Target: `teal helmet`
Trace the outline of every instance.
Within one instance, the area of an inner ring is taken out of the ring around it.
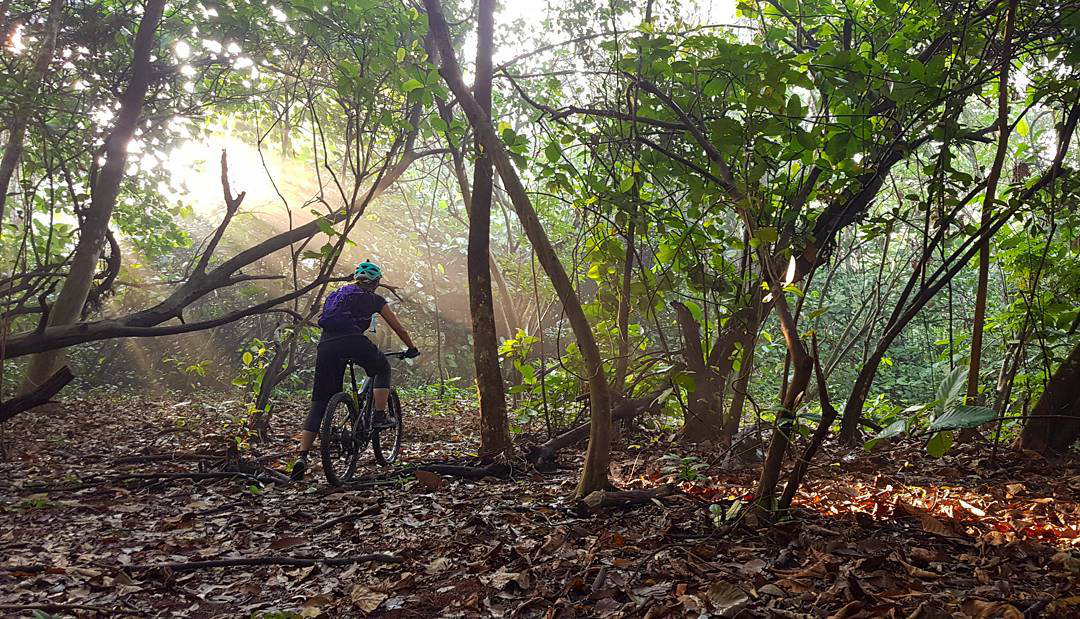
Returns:
[[[370,261],[366,260],[357,266],[354,272],[354,280],[361,283],[368,282],[372,283],[380,280],[382,276],[381,268]]]

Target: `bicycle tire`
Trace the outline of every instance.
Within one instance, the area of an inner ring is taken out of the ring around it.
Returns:
[[[392,389],[389,394],[388,407],[388,414],[392,414],[397,419],[397,423],[394,427],[378,432],[372,433],[372,448],[377,462],[382,465],[392,464],[398,460],[403,436],[403,418],[399,396],[396,391]],[[386,451],[384,447],[390,447]]]
[[[350,394],[340,391],[332,397],[328,403],[322,422],[320,434],[320,449],[324,473],[329,484],[337,486],[352,479],[355,473],[360,455],[367,446],[368,430]],[[342,440],[343,435],[348,438]]]

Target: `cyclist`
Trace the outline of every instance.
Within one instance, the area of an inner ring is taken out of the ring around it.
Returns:
[[[389,306],[385,298],[375,293],[382,276],[381,268],[367,260],[358,265],[354,273],[354,282],[337,289],[326,298],[318,325],[323,330],[317,349],[314,380],[310,410],[303,427],[299,456],[293,466],[291,477],[295,480],[301,480],[308,465],[309,453],[319,430],[329,399],[341,389],[347,360],[352,359],[373,379],[374,423],[376,429],[393,427],[398,423],[386,413],[390,389],[391,369],[386,357],[364,334],[371,326],[374,315],[380,315],[408,348],[404,358],[418,357],[419,352],[410,336]]]

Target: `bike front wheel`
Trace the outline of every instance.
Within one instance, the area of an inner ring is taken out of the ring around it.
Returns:
[[[329,401],[323,418],[320,435],[320,448],[324,472],[330,485],[339,485],[352,479],[356,471],[360,455],[367,446],[368,438],[368,431],[351,395],[342,392],[333,396]]]
[[[399,397],[395,389],[390,391],[388,403],[388,414],[397,420],[394,426],[372,433],[372,447],[377,463],[384,465],[391,464],[397,461],[399,457],[403,434],[403,416]]]

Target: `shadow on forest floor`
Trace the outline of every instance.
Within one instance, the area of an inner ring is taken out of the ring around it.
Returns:
[[[756,464],[731,473],[710,466],[665,502],[589,515],[571,504],[581,452],[563,452],[560,472],[544,475],[524,470],[507,480],[446,480],[432,476],[352,492],[327,488],[317,469],[311,483],[262,486],[239,480],[116,480],[108,474],[196,472],[219,461],[236,430],[229,415],[243,409],[239,402],[92,399],[69,402],[54,412],[29,414],[4,430],[11,449],[0,484],[0,615],[31,616],[34,606],[56,616],[325,617],[372,615],[398,617],[465,616],[566,617],[577,616],[878,617],[991,617],[1080,616],[1080,476],[1075,461],[1053,463],[1005,451],[994,469],[982,447],[962,447],[935,461],[910,444],[868,454],[830,448],[820,454],[796,503],[799,519],[764,531],[716,529],[708,506],[746,494],[757,477]],[[432,405],[415,402],[408,411],[404,461],[465,460],[475,448],[475,412],[460,407],[446,416],[420,416]],[[671,449],[658,447],[615,451],[612,475],[624,487],[642,487],[671,481],[659,458]],[[286,407],[274,419],[277,437],[244,453],[283,468],[305,406]],[[246,565],[189,570],[143,569],[149,564],[266,557],[300,558],[299,565]],[[387,553],[401,562],[351,562],[350,556]],[[335,558],[347,565],[330,566],[320,560]]]

